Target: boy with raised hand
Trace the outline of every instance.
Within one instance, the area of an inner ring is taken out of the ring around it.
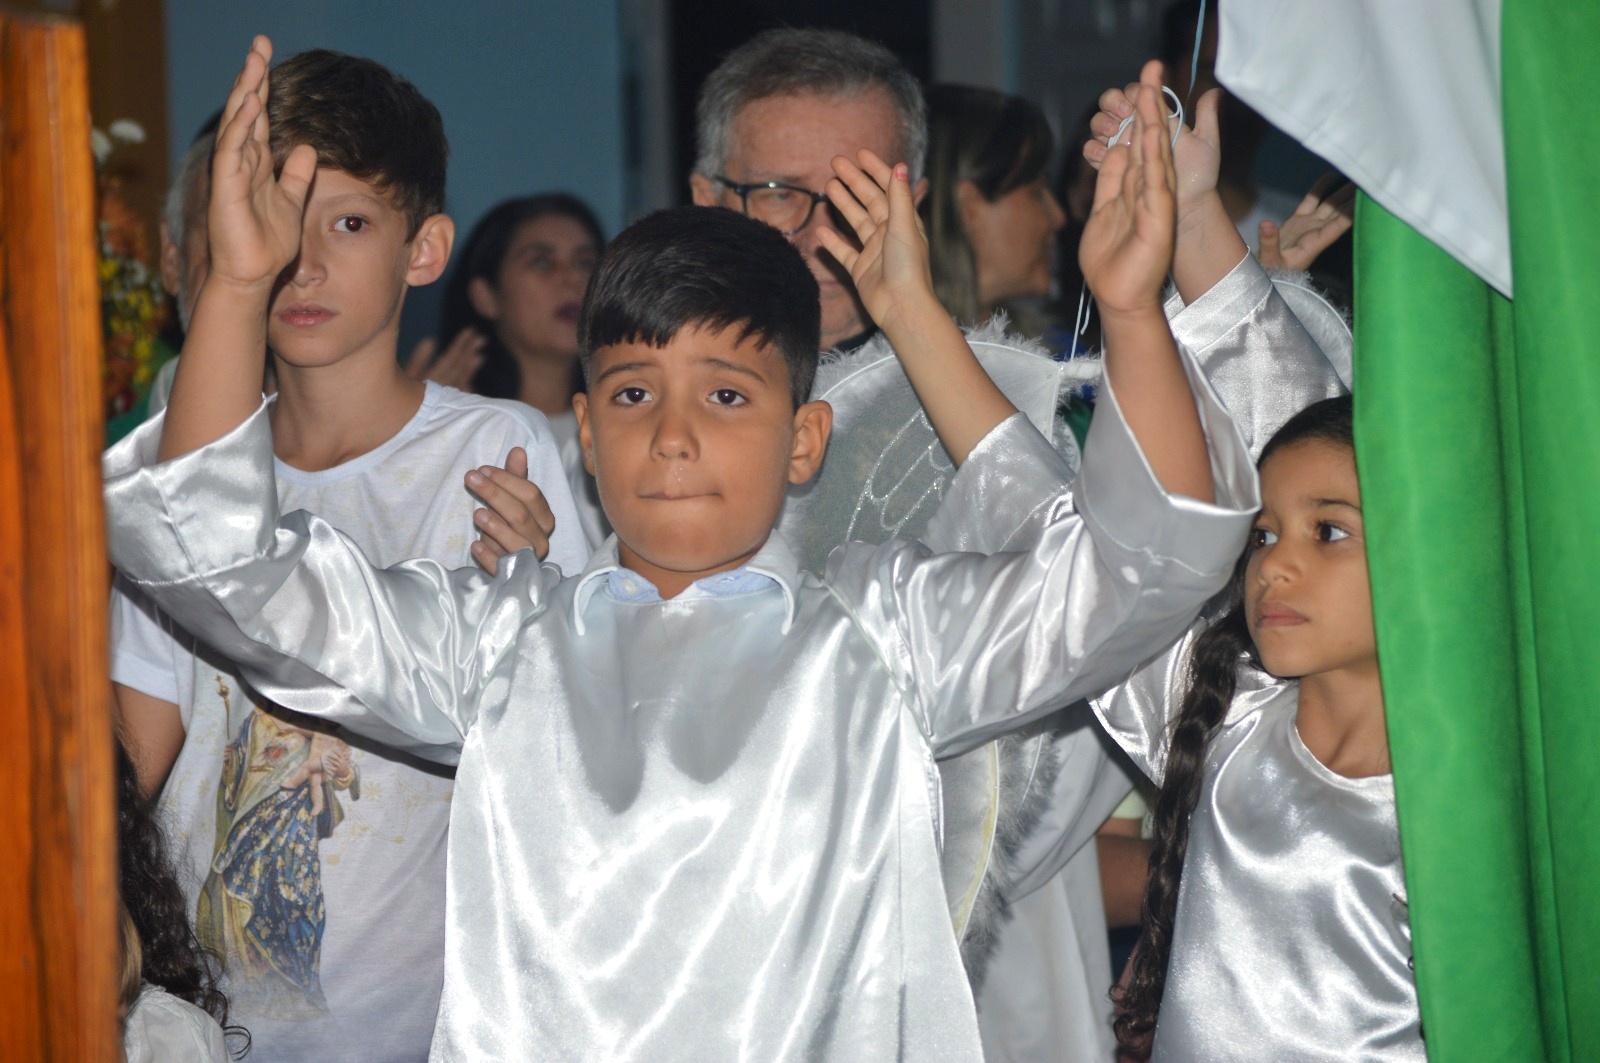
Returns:
[[[840,160],[830,194],[862,241],[861,252],[839,245],[871,315],[889,332],[960,471],[949,510],[1004,525],[1033,512],[1041,485],[1054,486],[1052,519],[1028,554],[935,556],[916,544],[840,548],[823,579],[806,575],[772,526],[788,483],[806,480],[822,460],[831,414],[806,400],[818,344],[817,285],[778,231],[728,211],[689,208],[652,215],[616,238],[592,281],[581,330],[589,394],[577,404],[583,446],[617,537],[569,581],[524,553],[502,560],[495,580],[421,559],[379,570],[334,526],[302,512],[280,518],[270,480],[271,426],[248,385],[260,370],[254,336],[212,326],[212,291],[203,294],[182,373],[203,365],[220,392],[202,409],[175,393],[157,463],[146,431],[107,456],[109,506],[118,563],[177,616],[247,662],[253,683],[288,704],[459,765],[452,815],[447,984],[432,1052],[434,1059],[981,1059],[976,1022],[940,882],[932,758],[969,747],[1113,680],[1173,637],[1225,580],[1257,506],[1254,473],[1227,418],[1167,333],[1159,304],[1173,230],[1170,160],[1157,106],[1144,102],[1138,152],[1121,150],[1105,168],[1085,244],[1085,270],[1107,310],[1108,391],[1074,492],[1057,455],[991,385],[934,297],[905,168]],[[216,302],[232,321],[257,321],[297,225],[304,184],[292,157],[280,182],[266,172],[255,104],[266,70],[253,56],[230,103],[217,174],[234,192],[213,218],[215,267],[234,282]]]
[[[275,453],[254,483],[275,483],[281,506],[327,513],[379,565],[423,555],[449,567],[492,562],[500,547],[531,539],[571,572],[587,558],[553,438],[540,414],[520,404],[488,400],[411,379],[395,364],[398,317],[408,286],[432,282],[446,265],[454,229],[442,211],[447,149],[438,112],[416,89],[371,61],[324,52],[304,53],[278,67],[269,103],[264,75],[271,51],[263,39],[250,53],[251,88],[234,87],[229,145],[216,153],[211,210],[212,267],[202,289],[187,350],[224,340],[249,353],[250,379],[217,373],[204,355],[182,361],[169,425],[181,434],[185,411],[204,411],[241,390],[257,405],[264,357],[270,349],[279,392],[269,408]],[[253,1033],[252,1060],[417,1059],[427,1054],[443,980],[446,839],[453,782],[449,770],[292,712],[240,681],[237,658],[204,647],[137,597],[119,593],[113,605],[113,668],[121,725],[180,854],[190,910],[201,940],[221,954],[234,1017]],[[274,192],[274,270],[241,284],[238,212]],[[523,521],[521,538],[487,509],[479,517],[461,474],[508,458],[547,490],[547,509],[532,485],[500,472],[477,486],[480,499]]]

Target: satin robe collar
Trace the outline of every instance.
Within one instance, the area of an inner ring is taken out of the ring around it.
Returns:
[[[773,531],[760,549],[740,570],[766,577],[777,583],[785,597],[786,609],[782,632],[787,634],[795,618],[797,607],[796,591],[802,578],[802,568],[792,549],[778,531]],[[577,580],[574,596],[574,618],[577,635],[586,634],[585,617],[594,594],[606,586],[613,573],[626,571],[620,563],[617,538],[614,533],[595,552]],[[681,601],[728,596],[728,590],[713,583],[726,574],[720,573],[698,581],[673,600]]]

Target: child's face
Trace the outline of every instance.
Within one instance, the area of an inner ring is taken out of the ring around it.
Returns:
[[[832,411],[823,401],[793,408],[787,367],[780,353],[758,347],[753,337],[735,344],[736,328],[715,333],[688,326],[663,348],[631,343],[599,348],[592,356],[588,391],[574,399],[586,465],[596,479],[601,503],[618,536],[622,563],[654,582],[664,599],[672,597],[699,578],[741,566],[767,541],[789,484],[808,481],[823,459]]]
[[[299,256],[281,277],[269,311],[268,344],[291,367],[326,366],[366,351],[393,362],[401,306],[408,287],[436,280],[448,257],[453,230],[449,219],[439,214],[424,221],[415,238],[408,239],[408,218],[374,184],[334,169],[318,168],[306,203]]]
[[[1254,545],[1246,571],[1245,598],[1248,627],[1266,671],[1281,678],[1299,678],[1339,671],[1376,670],[1376,652],[1359,488],[1353,454],[1347,446],[1309,439],[1274,452],[1260,468],[1263,505],[1255,526]]]

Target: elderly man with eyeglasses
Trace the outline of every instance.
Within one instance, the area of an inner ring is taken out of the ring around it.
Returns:
[[[697,107],[697,160],[690,181],[694,203],[739,209],[780,229],[801,252],[821,286],[821,341],[824,348],[855,348],[875,331],[842,267],[823,250],[817,234],[824,226],[853,242],[853,231],[836,217],[822,190],[833,173],[830,160],[841,153],[854,161],[858,150],[866,147],[888,162],[904,161],[910,166],[915,197],[919,203],[928,185],[921,175],[927,139],[925,106],[920,85],[888,49],[845,32],[781,28],[763,33],[729,54],[704,83]]]

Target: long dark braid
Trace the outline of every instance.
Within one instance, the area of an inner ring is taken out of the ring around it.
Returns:
[[[1239,560],[1224,599],[1226,612],[1194,641],[1190,655],[1185,693],[1173,725],[1161,788],[1155,806],[1153,847],[1141,917],[1141,929],[1126,988],[1113,993],[1119,1010],[1113,1025],[1117,1038],[1124,1046],[1139,1047],[1155,1028],[1164,991],[1191,818],[1203,785],[1205,752],[1224,719],[1235,694],[1240,667],[1261,667],[1248,631],[1243,600],[1244,575],[1250,552],[1248,547]],[[1261,464],[1276,450],[1305,440],[1320,440],[1353,447],[1352,400],[1348,395],[1320,401],[1291,418],[1262,449]]]

